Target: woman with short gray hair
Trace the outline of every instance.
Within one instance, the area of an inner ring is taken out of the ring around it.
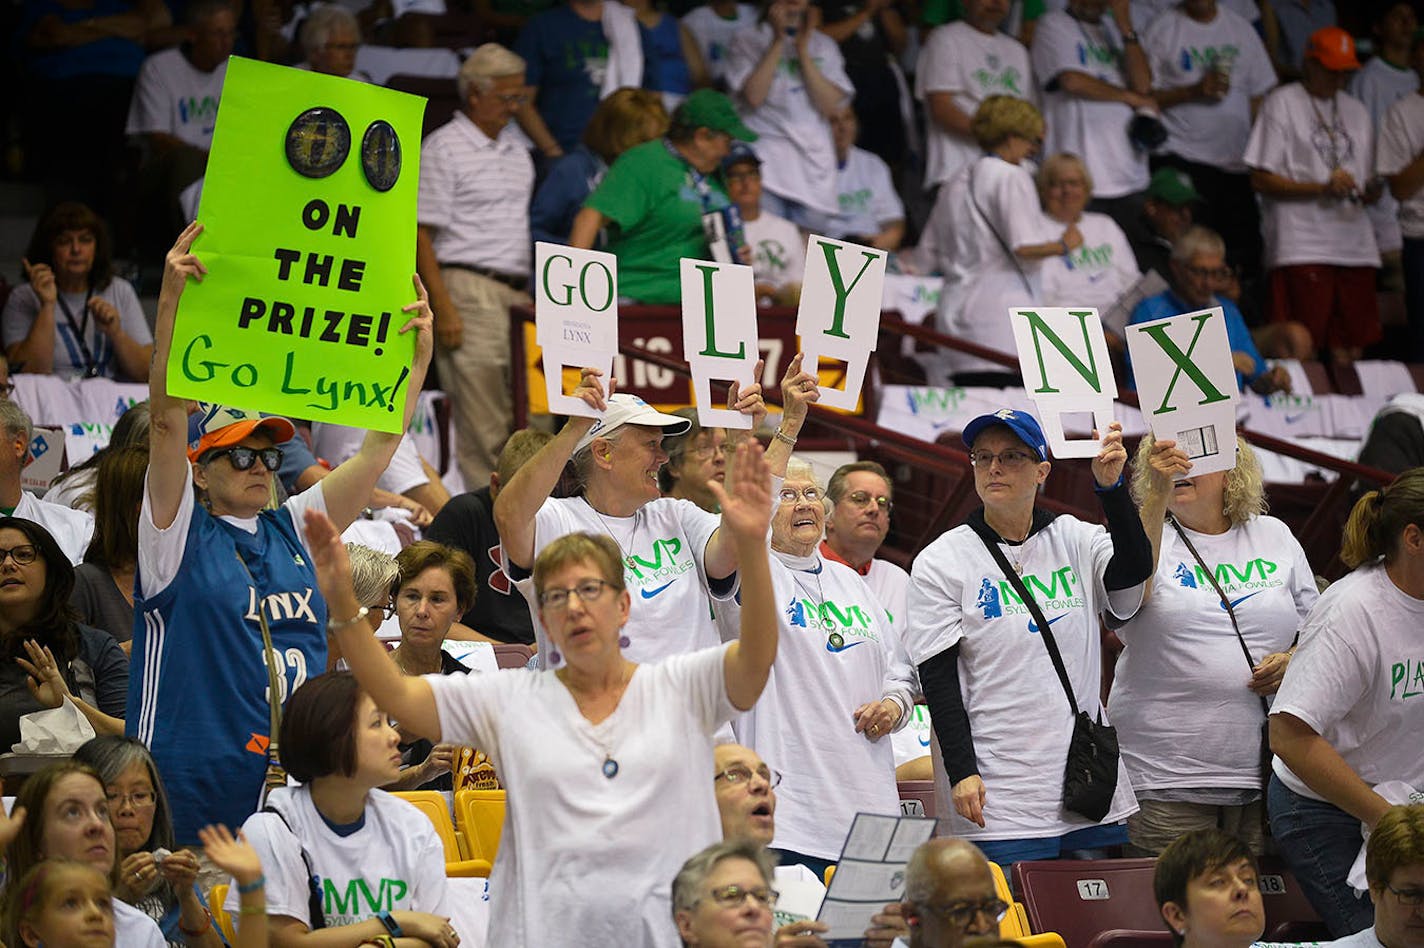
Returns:
[[[749,937],[760,933],[766,946],[772,945],[773,909],[779,896],[772,884],[775,862],[764,848],[747,838],[712,844],[687,860],[672,882],[673,915],[683,945],[704,948],[750,944]]]

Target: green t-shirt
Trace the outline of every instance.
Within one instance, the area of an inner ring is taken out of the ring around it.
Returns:
[[[692,169],[679,157],[671,153],[663,140],[655,139],[628,150],[616,160],[585,203],[611,220],[609,249],[618,259],[618,294],[647,304],[676,305],[680,303],[679,258],[709,259],[707,243],[702,226],[703,200],[696,186]],[[707,210],[719,210],[730,205],[718,174],[705,177],[708,188]]]

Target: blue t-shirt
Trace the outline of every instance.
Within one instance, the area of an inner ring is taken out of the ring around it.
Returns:
[[[72,7],[56,0],[26,0],[10,52],[29,57],[28,69],[37,79],[58,80],[87,76],[136,77],[146,55],[143,45],[136,41],[121,37],[105,37],[75,46],[43,51],[25,51],[24,40],[41,20],[49,16],[55,16],[68,25],[105,17],[133,13],[136,7],[128,0],[96,0],[91,7]]]
[[[539,89],[535,107],[561,148],[567,152],[577,144],[598,103],[604,74],[608,64],[609,46],[600,21],[588,21],[564,5],[534,16],[519,33],[513,50],[526,61],[526,81]]]
[[[644,71],[643,88],[654,91],[686,95],[692,91],[692,81],[689,67],[683,55],[679,23],[675,17],[665,14],[657,25],[650,30],[639,21],[639,28],[644,57]]]
[[[535,192],[530,208],[530,226],[532,240],[564,244],[568,242],[574,220],[583,203],[607,170],[607,166],[585,146],[581,144],[554,161],[547,176]]]
[[[1267,370],[1267,366],[1256,346],[1240,310],[1232,301],[1218,297],[1213,297],[1214,304],[1223,308],[1230,348],[1233,353],[1242,352],[1250,356],[1255,367],[1248,377],[1237,371],[1237,387],[1241,389]],[[1134,309],[1128,321],[1128,326],[1196,311],[1200,309],[1185,302],[1170,289],[1156,295],[1143,299]],[[1132,376],[1130,349],[1127,357],[1128,385],[1131,390],[1136,390],[1135,380]]]

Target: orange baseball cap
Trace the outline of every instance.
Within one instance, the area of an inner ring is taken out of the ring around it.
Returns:
[[[265,416],[239,409],[208,403],[199,403],[199,417],[196,439],[189,442],[188,459],[195,462],[205,453],[212,450],[236,445],[255,431],[262,431],[270,436],[276,444],[284,443],[295,435],[295,428],[291,421],[281,416]]]
[[[1310,36],[1305,54],[1306,58],[1314,58],[1328,69],[1334,71],[1343,71],[1359,69],[1361,65],[1356,54],[1355,42],[1350,34],[1340,27],[1332,26],[1319,29]]]

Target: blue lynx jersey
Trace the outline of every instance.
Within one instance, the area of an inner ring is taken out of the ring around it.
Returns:
[[[255,536],[222,521],[195,505],[180,570],[170,585],[150,599],[136,598],[131,674],[126,715],[126,733],[146,743],[156,760],[167,789],[177,840],[184,845],[197,842],[197,830],[210,822],[238,826],[257,808],[266,767],[270,725],[266,657],[257,610],[259,601],[265,611],[275,651],[282,661],[282,701],[310,676],[324,672],[327,654],[325,635],[326,607],[291,515],[285,508],[261,513]]]

